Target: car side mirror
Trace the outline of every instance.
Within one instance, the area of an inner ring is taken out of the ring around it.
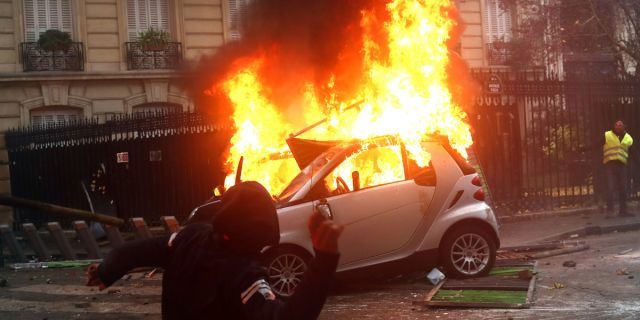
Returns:
[[[353,171],[352,174],[353,190],[355,191],[360,190],[360,181],[359,172],[357,171]]]
[[[326,199],[321,199],[315,206],[315,210],[318,212],[327,219],[333,220],[333,215],[329,204]]]
[[[215,187],[213,191],[214,197],[218,198],[222,196],[226,190],[224,186],[225,185],[219,185]]]

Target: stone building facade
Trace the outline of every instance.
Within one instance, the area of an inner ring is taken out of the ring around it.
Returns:
[[[193,62],[203,55],[210,54],[227,41],[237,37],[232,22],[247,0],[0,0],[0,131],[29,124],[44,125],[69,121],[82,118],[95,118],[104,121],[117,114],[166,109],[193,110],[194,106],[191,100],[176,83],[175,64],[177,58]],[[488,66],[483,11],[488,0],[456,0],[466,26],[459,49],[462,57],[474,68]],[[69,54],[58,55],[36,49],[37,35],[48,29],[56,29],[68,32],[74,43]],[[149,52],[135,45],[136,36],[150,27],[168,32],[171,45],[165,50]],[[7,152],[4,148],[4,140],[0,135],[0,193],[10,193],[10,177]],[[11,220],[10,209],[0,210],[0,224]]]

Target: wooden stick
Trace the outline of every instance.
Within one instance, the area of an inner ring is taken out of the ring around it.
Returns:
[[[88,211],[65,207],[43,202],[32,200],[6,195],[0,195],[0,205],[15,207],[34,209],[44,213],[80,219],[100,222],[106,224],[120,226],[124,224],[124,220],[116,217],[97,213],[93,213]]]
[[[290,138],[294,138],[308,131],[313,129],[318,126],[328,121],[329,120],[328,116],[327,118],[317,121],[317,122],[310,125],[297,132],[290,135]],[[341,111],[343,113],[349,110],[360,106],[364,101],[365,100],[361,100],[357,102],[350,105]]]
[[[579,245],[575,246],[567,247],[561,249],[545,251],[536,254],[532,254],[531,257],[535,259],[539,259],[554,256],[560,255],[577,252],[586,250],[590,249],[588,245],[584,244],[585,245]]]

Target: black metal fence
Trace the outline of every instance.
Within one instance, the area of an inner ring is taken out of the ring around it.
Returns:
[[[482,168],[495,206],[500,214],[594,205],[602,202],[605,189],[600,140],[616,119],[624,119],[631,135],[636,138],[636,146],[629,165],[631,198],[640,199],[640,79],[613,79],[598,81],[567,81],[546,77],[541,73],[478,72],[473,74],[485,92],[479,95],[470,117],[475,142],[473,147]],[[224,177],[221,157],[229,141],[229,132],[209,124],[202,115],[189,113],[124,115],[107,123],[84,122],[67,127],[41,129],[28,128],[7,132],[6,139],[10,162],[12,191],[14,195],[73,207],[87,208],[87,194],[91,195],[96,203],[114,202],[118,216],[125,218],[140,216],[154,220],[161,215],[173,215],[183,219],[192,208],[211,196],[213,187],[223,182]],[[43,218],[36,213],[18,210],[16,223],[41,222]]]
[[[182,58],[181,42],[169,42],[156,48],[146,47],[137,42],[126,42],[127,60],[127,66],[128,70],[155,69],[173,69],[177,68]]]
[[[69,48],[65,50],[48,51],[39,47],[37,42],[22,42],[20,49],[21,60],[24,72],[33,71],[84,71],[84,54],[82,42],[73,42]]]
[[[603,173],[601,140],[605,131],[611,129],[616,119],[624,119],[629,133],[640,142],[640,80],[623,78],[594,81],[564,81],[537,73],[477,72],[473,75],[483,87],[484,93],[477,98],[474,114],[470,115],[474,132],[474,150],[481,163],[495,205],[503,214],[601,204],[606,190]],[[640,186],[640,162],[637,145],[629,165],[631,198],[638,198]]]
[[[104,124],[88,121],[64,127],[42,129],[28,128],[10,131],[5,135],[10,163],[12,193],[16,196],[38,200],[71,207],[89,209],[89,198],[96,211],[110,211],[110,206],[114,208],[113,213],[122,218],[145,217],[150,221],[157,221],[160,215],[173,215],[182,220],[194,207],[211,197],[213,188],[224,181],[222,155],[229,139],[229,132],[211,124],[201,115],[193,113],[123,115]],[[31,222],[38,224],[49,220],[39,213],[26,210],[17,210],[15,217],[16,224]]]

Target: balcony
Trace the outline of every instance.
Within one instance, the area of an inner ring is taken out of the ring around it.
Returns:
[[[500,42],[487,43],[486,47],[487,49],[487,54],[488,64],[491,66],[497,66],[510,65],[512,61],[513,53],[513,44],[509,42],[504,42],[500,41]]]
[[[175,69],[182,60],[181,43],[177,42],[169,42],[161,48],[145,48],[137,42],[126,42],[127,64],[128,71],[129,70]]]
[[[21,42],[20,53],[24,72],[39,71],[84,71],[84,55],[82,42],[73,42],[69,49],[65,50],[48,51],[40,48],[36,42]]]

